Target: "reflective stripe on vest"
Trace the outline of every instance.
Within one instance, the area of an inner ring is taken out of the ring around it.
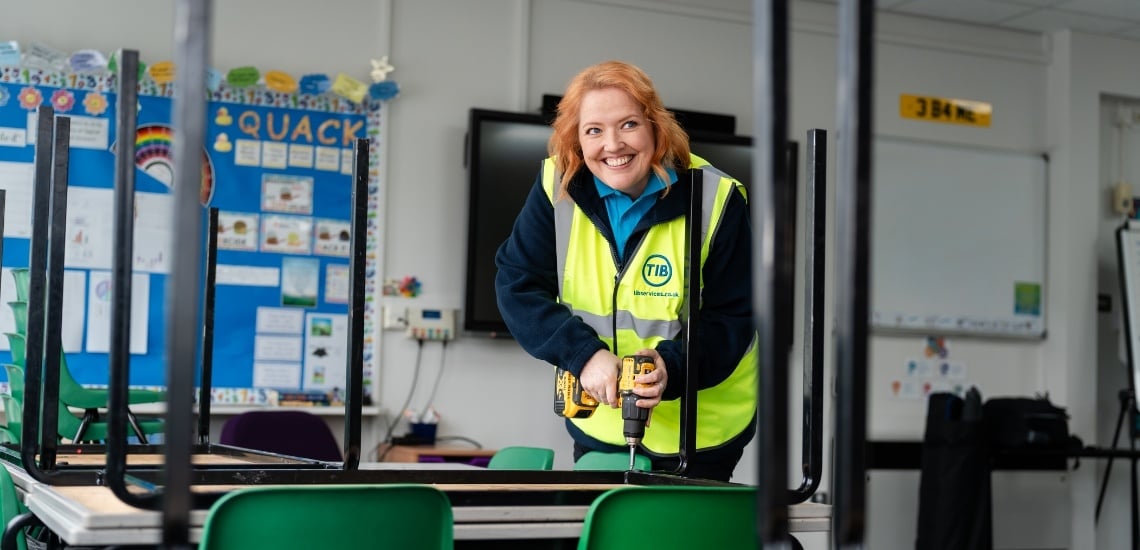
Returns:
[[[570,198],[555,199],[555,186],[560,180],[552,159],[547,159],[543,171],[543,186],[554,207],[558,279],[561,302],[593,329],[616,355],[627,355],[680,335],[687,297],[685,291],[685,248],[688,241],[684,216],[653,226],[644,236],[619,274],[609,242]],[[718,385],[698,391],[698,411],[697,448],[715,447],[733,438],[748,426],[755,412],[758,356],[755,336],[752,344],[731,375]],[[700,261],[703,266],[730,193],[737,192],[738,183],[707,167],[707,162],[693,155],[691,167],[702,167],[702,242]],[[662,401],[654,410],[642,444],[656,454],[677,454],[679,445],[680,401]],[[620,409],[600,406],[590,418],[571,420],[585,433],[605,443],[624,445]]]

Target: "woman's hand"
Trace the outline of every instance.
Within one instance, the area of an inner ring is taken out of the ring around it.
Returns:
[[[643,349],[636,354],[650,357],[654,359],[655,368],[652,372],[639,374],[634,379],[635,385],[633,391],[638,397],[637,406],[644,408],[652,408],[659,404],[667,385],[668,375],[664,361],[657,351],[652,349]]]
[[[615,408],[619,406],[617,387],[619,371],[619,358],[607,349],[603,349],[596,352],[584,366],[579,377],[579,382],[583,389],[601,404],[609,405]]]

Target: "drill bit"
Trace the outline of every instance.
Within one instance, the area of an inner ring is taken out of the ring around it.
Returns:
[[[631,472],[634,470],[635,462],[635,446],[630,444],[630,454],[629,467],[628,471]]]

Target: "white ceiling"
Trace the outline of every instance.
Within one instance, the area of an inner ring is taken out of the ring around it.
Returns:
[[[1140,1],[1136,0],[876,0],[879,10],[1029,31],[1046,32],[1068,29],[1094,34],[1140,40]]]
[[[875,0],[879,11],[927,17],[1034,32],[1049,32],[1067,29],[1093,34],[1140,40],[1140,0]],[[742,14],[751,14],[753,0],[652,0],[653,3],[693,9],[711,9]],[[834,3],[838,0],[795,0]]]

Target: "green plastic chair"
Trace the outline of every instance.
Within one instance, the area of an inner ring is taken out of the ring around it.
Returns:
[[[575,463],[572,470],[579,471],[613,470],[626,471],[629,467],[629,457],[627,453],[611,453],[596,451],[584,453]],[[648,471],[652,469],[651,459],[647,456],[638,454],[634,460],[634,470]]]
[[[88,388],[80,384],[75,380],[67,366],[66,355],[61,352],[60,373],[60,399],[70,406],[86,409],[97,408],[106,408],[108,400],[108,390],[100,388]],[[160,391],[136,389],[128,389],[128,405],[151,403],[165,402],[165,392]],[[6,333],[14,362],[20,365],[24,365],[26,336],[26,331],[19,331],[15,334]],[[10,302],[16,322],[17,327],[26,326],[26,304],[14,306],[11,304],[23,304],[20,302]],[[21,312],[17,310],[22,310],[23,321],[20,320]]]
[[[17,334],[26,335],[27,321],[27,305],[25,301],[12,301],[7,303],[12,311]]]
[[[16,294],[19,301],[27,302],[28,298],[29,282],[30,273],[28,268],[13,268],[11,270],[15,283]]]
[[[450,502],[443,492],[428,485],[407,484],[360,485],[347,484],[315,486],[262,486],[239,490],[225,495],[209,509],[198,550],[310,550],[316,548],[388,548],[406,550],[451,550],[453,546],[453,516]]]
[[[105,441],[107,437],[107,421],[89,420],[86,427],[82,426],[83,421],[76,417],[62,401],[58,405],[58,436],[76,442],[84,442]],[[22,423],[24,379],[24,372],[22,367],[14,364],[3,364],[8,378],[10,395],[5,395],[5,411],[9,428],[15,421],[19,427]],[[145,420],[137,423],[143,434],[151,435],[164,432],[164,423],[160,420]],[[9,410],[12,405],[7,401],[15,401],[13,409]],[[23,433],[17,430],[16,434]]]
[[[521,446],[509,446],[496,451],[489,461],[487,467],[488,469],[511,470],[552,470],[554,460],[554,453],[553,449]]]
[[[19,402],[16,398],[9,394],[0,394],[0,401],[2,404],[6,420],[6,425],[0,429],[0,433],[6,439],[5,443],[20,444],[22,433],[22,412]]]
[[[18,498],[16,487],[12,478],[6,467],[0,465],[0,520],[5,525],[14,518],[19,515],[29,511]],[[20,550],[26,550],[26,542],[25,537],[21,536],[16,539],[17,548]]]
[[[689,550],[697,548],[724,549],[757,548],[756,517],[757,492],[754,487],[732,486],[630,486],[605,492],[593,502],[587,512],[578,546],[578,550],[628,550],[630,546],[631,518],[653,518],[651,528],[639,529],[636,535],[637,546],[657,550]]]
[[[71,374],[66,361],[66,355],[61,352],[60,363],[60,378],[59,401],[69,407],[84,409],[89,422],[94,422],[98,415],[99,409],[106,409],[109,404],[109,390],[105,388],[88,388],[78,383]],[[4,333],[8,340],[13,362],[21,367],[25,365],[26,342],[24,334]],[[165,400],[165,392],[139,389],[128,389],[128,405],[161,402]],[[144,444],[146,441],[146,431],[135,430],[135,434]],[[128,409],[128,415],[133,422],[139,422],[132,412]]]

